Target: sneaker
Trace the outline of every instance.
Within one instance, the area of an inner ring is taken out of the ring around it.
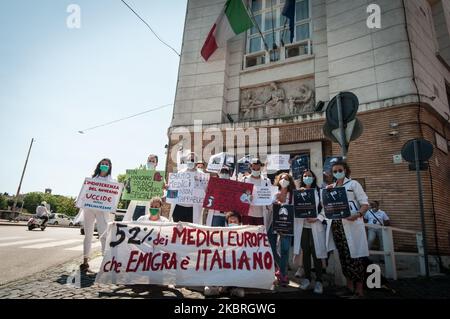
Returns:
[[[219,287],[210,287],[206,286],[204,289],[204,295],[207,296],[218,296],[220,294]]]
[[[315,284],[314,291],[312,291],[316,294],[322,294],[323,292],[323,286],[321,282],[316,282]]]
[[[235,288],[231,289],[231,296],[235,296],[241,298],[245,297],[245,293],[243,288]]]
[[[302,290],[307,290],[311,289],[311,283],[309,279],[303,278],[300,282],[299,288]]]
[[[288,277],[289,276],[285,275],[286,276],[280,275],[280,279],[279,283],[283,286],[287,286],[289,283],[290,282]]]
[[[296,279],[297,278],[300,278],[304,276],[304,271],[302,267],[299,267],[295,274]]]

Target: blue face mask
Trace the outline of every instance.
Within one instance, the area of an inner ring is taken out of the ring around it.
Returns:
[[[312,185],[312,184],[314,180],[314,178],[310,176],[305,177],[303,178],[303,182],[307,185]]]
[[[336,172],[338,173],[334,173],[333,175],[336,179],[340,180],[338,179],[343,179],[345,176],[345,172]]]
[[[230,227],[234,227],[239,226],[241,225],[237,224],[232,223],[227,225]]]

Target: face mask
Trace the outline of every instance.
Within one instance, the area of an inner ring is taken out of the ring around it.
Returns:
[[[239,226],[241,225],[237,224],[232,223],[227,225],[230,227]]]
[[[100,171],[103,172],[108,172],[109,170],[109,166],[107,165],[100,165]]]
[[[287,180],[284,179],[279,182],[281,187],[283,188],[287,188],[290,184],[291,183]]]
[[[307,185],[312,185],[312,184],[314,180],[314,178],[310,176],[305,177],[303,178],[303,182]]]
[[[228,174],[219,174],[219,178],[222,179],[230,179],[230,175]]]
[[[257,177],[259,177],[261,175],[261,171],[256,171],[252,170],[252,176]]]
[[[156,165],[155,163],[149,162],[147,164],[147,169],[151,170],[155,169]]]
[[[333,173],[333,175],[336,179],[340,180],[338,179],[343,179],[345,176],[345,172],[335,172],[337,173]]]
[[[193,162],[187,162],[187,164],[186,164],[188,169],[193,169],[195,167],[195,163]]]

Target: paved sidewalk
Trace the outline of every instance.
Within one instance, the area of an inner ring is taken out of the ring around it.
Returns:
[[[204,299],[201,287],[188,288],[182,287],[168,287],[145,285],[135,285],[131,286],[95,284],[95,276],[81,276],[80,280],[75,280],[75,276],[80,260],[73,261],[59,266],[42,273],[0,286],[0,299],[101,299],[105,298],[110,299],[166,299],[181,298]],[[439,276],[427,280],[423,278],[411,279],[404,279],[389,283],[390,287],[394,289],[395,293],[385,289],[375,289],[367,292],[367,299],[400,299],[404,298],[439,299],[450,299],[450,276]],[[298,283],[292,280],[289,287],[279,288],[274,291],[267,291],[246,289],[246,298],[272,299],[286,298],[293,299],[336,299],[336,293],[339,289],[330,287],[326,288],[322,296],[315,295],[310,291],[306,292],[298,290]],[[101,262],[101,257],[97,257],[91,263],[92,270],[97,270]],[[229,296],[221,296],[221,298],[229,298]]]

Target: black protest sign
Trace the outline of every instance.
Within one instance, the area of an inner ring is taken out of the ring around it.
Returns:
[[[336,188],[324,189],[322,193],[322,198],[324,211],[327,218],[332,219],[341,219],[346,218],[351,216],[350,207],[349,209],[348,199],[345,187],[338,187]]]
[[[315,189],[307,189],[303,190],[294,190],[293,197],[294,195],[295,218],[316,218],[318,214],[317,210],[316,203]]]
[[[294,235],[294,205],[282,205],[273,204],[273,231],[279,234],[287,235],[292,236]]]

